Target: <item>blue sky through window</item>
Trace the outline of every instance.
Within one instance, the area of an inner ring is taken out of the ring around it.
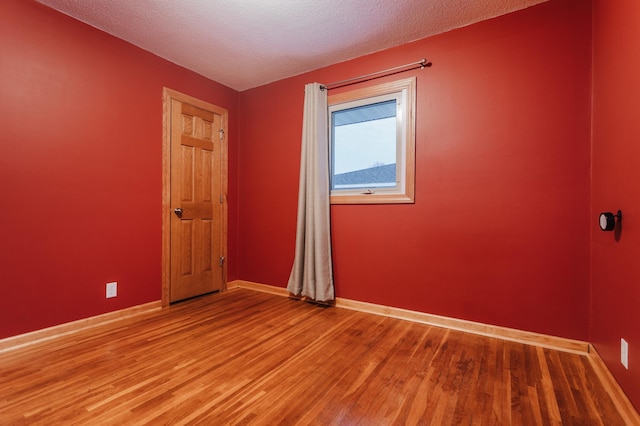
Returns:
[[[396,109],[395,100],[333,112],[333,120],[334,125],[333,142],[333,174],[340,174],[383,165],[394,164],[396,160]]]

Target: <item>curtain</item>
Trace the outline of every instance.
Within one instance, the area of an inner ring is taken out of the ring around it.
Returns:
[[[320,83],[310,83],[305,86],[305,94],[302,139],[302,144],[296,236],[295,257],[287,288],[289,292],[297,296],[305,296],[315,301],[325,302],[334,300],[333,270],[331,252],[329,182],[329,157],[327,107],[327,90],[321,90]]]

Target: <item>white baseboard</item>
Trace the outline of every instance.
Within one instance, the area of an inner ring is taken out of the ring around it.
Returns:
[[[95,316],[42,329],[31,332],[10,337],[0,340],[0,353],[24,347],[81,331],[127,319],[140,315],[160,310],[161,308],[161,301],[156,301]]]
[[[436,315],[415,311],[347,299],[338,297],[335,301],[336,307],[364,312],[446,328],[521,343],[534,345],[558,350],[586,355],[589,350],[588,342],[547,335],[498,326]],[[289,296],[288,291],[284,288],[240,280],[228,283],[228,288],[244,288],[284,296]]]

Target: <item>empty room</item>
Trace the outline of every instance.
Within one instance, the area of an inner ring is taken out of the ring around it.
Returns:
[[[0,0],[0,111],[1,117],[0,208],[0,425],[18,424],[493,425],[640,425],[640,199],[633,182],[640,182],[640,4],[635,0],[574,0],[452,1],[438,0],[256,1]]]

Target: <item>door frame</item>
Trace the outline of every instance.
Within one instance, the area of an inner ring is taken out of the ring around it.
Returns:
[[[221,201],[221,231],[220,235],[221,255],[225,260],[222,265],[222,290],[226,289],[227,281],[227,265],[228,209],[227,191],[228,187],[228,110],[171,89],[163,87],[163,125],[162,160],[162,271],[161,275],[162,287],[162,297],[161,301],[163,308],[170,305],[171,256],[170,248],[171,236],[171,160],[171,101],[175,100],[195,106],[221,115],[221,125],[224,132],[220,145]]]

